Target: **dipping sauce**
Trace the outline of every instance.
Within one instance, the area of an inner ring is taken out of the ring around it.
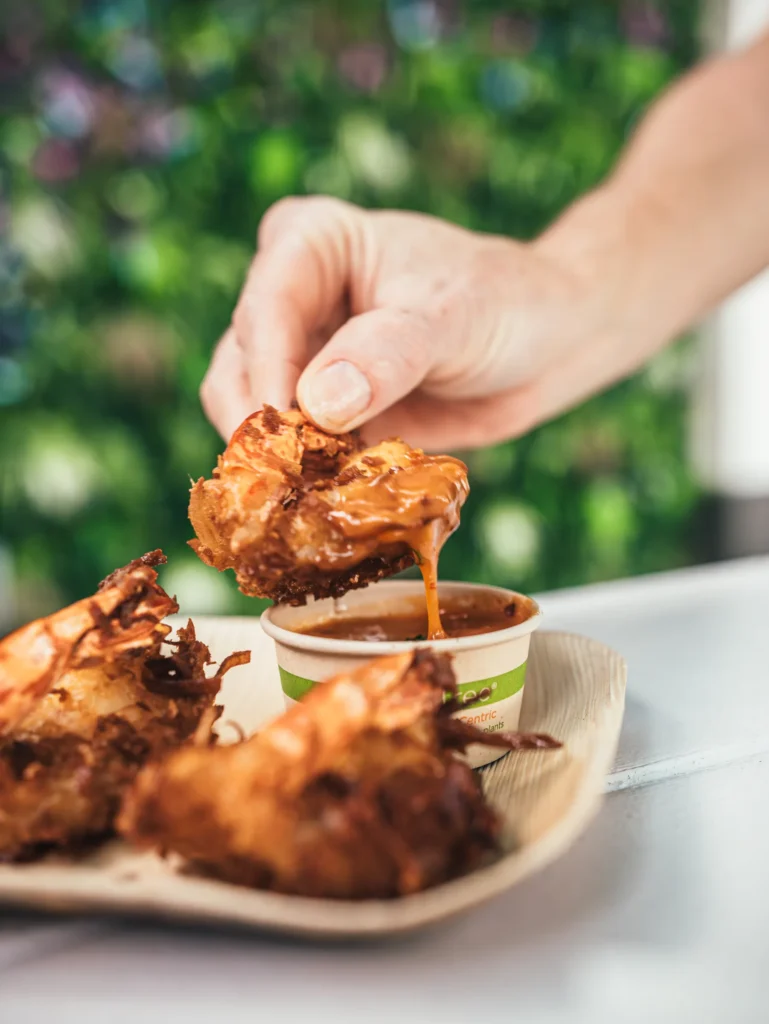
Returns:
[[[422,582],[416,579],[384,580],[376,585],[304,606],[277,605],[266,610],[262,618],[262,630],[275,641],[280,680],[287,707],[300,700],[319,683],[365,663],[384,652],[443,646],[427,637],[427,613]],[[511,590],[448,581],[441,584],[435,595],[450,637],[443,645],[450,649],[458,687],[456,717],[488,732],[514,732],[519,726],[531,639],[542,618],[536,601]],[[466,756],[473,768],[488,764],[504,754],[503,748],[472,746]]]
[[[420,642],[430,640],[426,608],[419,608],[388,611],[380,616],[353,617],[342,614],[300,628],[295,631],[310,635],[330,639],[378,642],[387,641],[403,641]],[[441,603],[440,614],[444,636],[451,638],[489,633],[509,628],[527,620],[532,614],[533,608],[527,599],[521,598],[512,602],[492,601],[471,604],[467,601]]]

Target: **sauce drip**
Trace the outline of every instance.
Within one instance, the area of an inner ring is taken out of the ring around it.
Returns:
[[[438,593],[438,560],[441,548],[447,539],[444,525],[439,519],[421,530],[415,539],[413,548],[417,555],[419,568],[424,582],[427,616],[427,640],[445,639],[447,635],[442,625]]]
[[[437,557],[431,553],[429,557],[421,556],[420,568],[425,586],[426,602],[428,621],[428,639],[432,640],[445,638],[447,634],[444,630],[441,620],[441,616],[438,598],[437,583]]]

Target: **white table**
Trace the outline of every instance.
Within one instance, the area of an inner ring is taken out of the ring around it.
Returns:
[[[593,827],[567,856],[505,897],[432,933],[377,947],[305,945],[241,934],[91,920],[62,920],[11,914],[0,916],[0,1024],[180,1021],[366,1022],[371,1021],[526,1022],[720,1024],[769,1020],[769,759],[769,559],[757,559],[543,596],[548,627],[582,632],[606,641],[628,657],[630,675],[625,729],[605,806]]]

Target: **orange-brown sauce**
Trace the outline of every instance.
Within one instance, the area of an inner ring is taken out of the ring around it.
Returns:
[[[392,611],[378,617],[370,616],[355,617],[342,615],[303,627],[298,631],[313,636],[336,639],[377,642],[388,641],[423,641],[437,637],[430,637],[426,610]],[[498,601],[472,605],[465,602],[440,602],[440,618],[443,628],[443,636],[460,637],[493,632],[520,624],[533,614],[532,604],[526,598],[518,598],[511,602]]]
[[[442,625],[437,593],[438,559],[443,545],[459,524],[459,509],[467,494],[466,466],[450,456],[432,457],[419,453],[410,457],[408,487],[399,473],[357,480],[347,486],[329,516],[342,531],[348,544],[369,543],[371,536],[376,536],[381,549],[389,544],[404,545],[413,551],[424,581],[429,639],[441,639],[447,635]],[[334,560],[333,555],[320,550],[318,563],[332,568]],[[413,525],[408,524],[414,517],[421,521]]]
[[[443,639],[450,635],[442,621],[442,611],[440,607],[438,592],[438,558],[448,533],[446,526],[442,521],[438,520],[417,532],[412,541],[412,548],[416,554],[425,589],[426,615],[426,633],[428,639]]]

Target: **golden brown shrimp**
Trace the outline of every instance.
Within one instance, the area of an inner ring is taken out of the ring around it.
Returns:
[[[329,435],[317,429],[298,411],[280,412],[267,406],[239,426],[209,480],[199,479],[192,487],[189,514],[197,539],[190,543],[203,561],[221,570],[234,568],[239,588],[247,594],[299,605],[309,596],[337,596],[423,560],[434,561],[443,542],[459,525],[459,510],[468,493],[466,466],[453,457],[428,455],[396,439],[365,450],[357,434]]]
[[[211,663],[208,648],[196,638],[192,623],[179,630],[177,640],[169,639],[171,628],[160,620],[178,607],[158,584],[154,565],[165,560],[161,552],[154,552],[116,572],[103,583],[96,595],[22,629],[0,642],[0,685],[3,734],[0,738],[0,859],[33,855],[42,847],[68,847],[110,833],[123,791],[147,760],[173,749],[189,739],[206,716],[215,717],[214,702],[224,672],[234,664],[249,660],[248,654],[232,655],[208,678],[205,667]],[[171,653],[163,654],[162,643],[171,644]]]
[[[117,827],[138,846],[179,853],[193,867],[228,881],[287,893],[337,898],[386,898],[421,890],[472,869],[497,847],[498,818],[485,801],[478,777],[454,754],[472,742],[518,749],[551,748],[560,745],[544,735],[484,733],[450,715],[455,708],[444,696],[457,690],[448,657],[421,651],[378,659],[318,686],[257,735],[237,745],[215,748],[186,748],[143,770],[128,795]]]
[[[103,582],[96,594],[22,627],[0,641],[0,736],[9,732],[53,685],[63,671],[72,666],[86,666],[91,662],[102,664],[131,653],[139,653],[152,648],[170,632],[170,627],[161,623],[165,617],[178,611],[178,604],[159,587],[154,566],[166,560],[160,551],[154,551],[118,570]]]

